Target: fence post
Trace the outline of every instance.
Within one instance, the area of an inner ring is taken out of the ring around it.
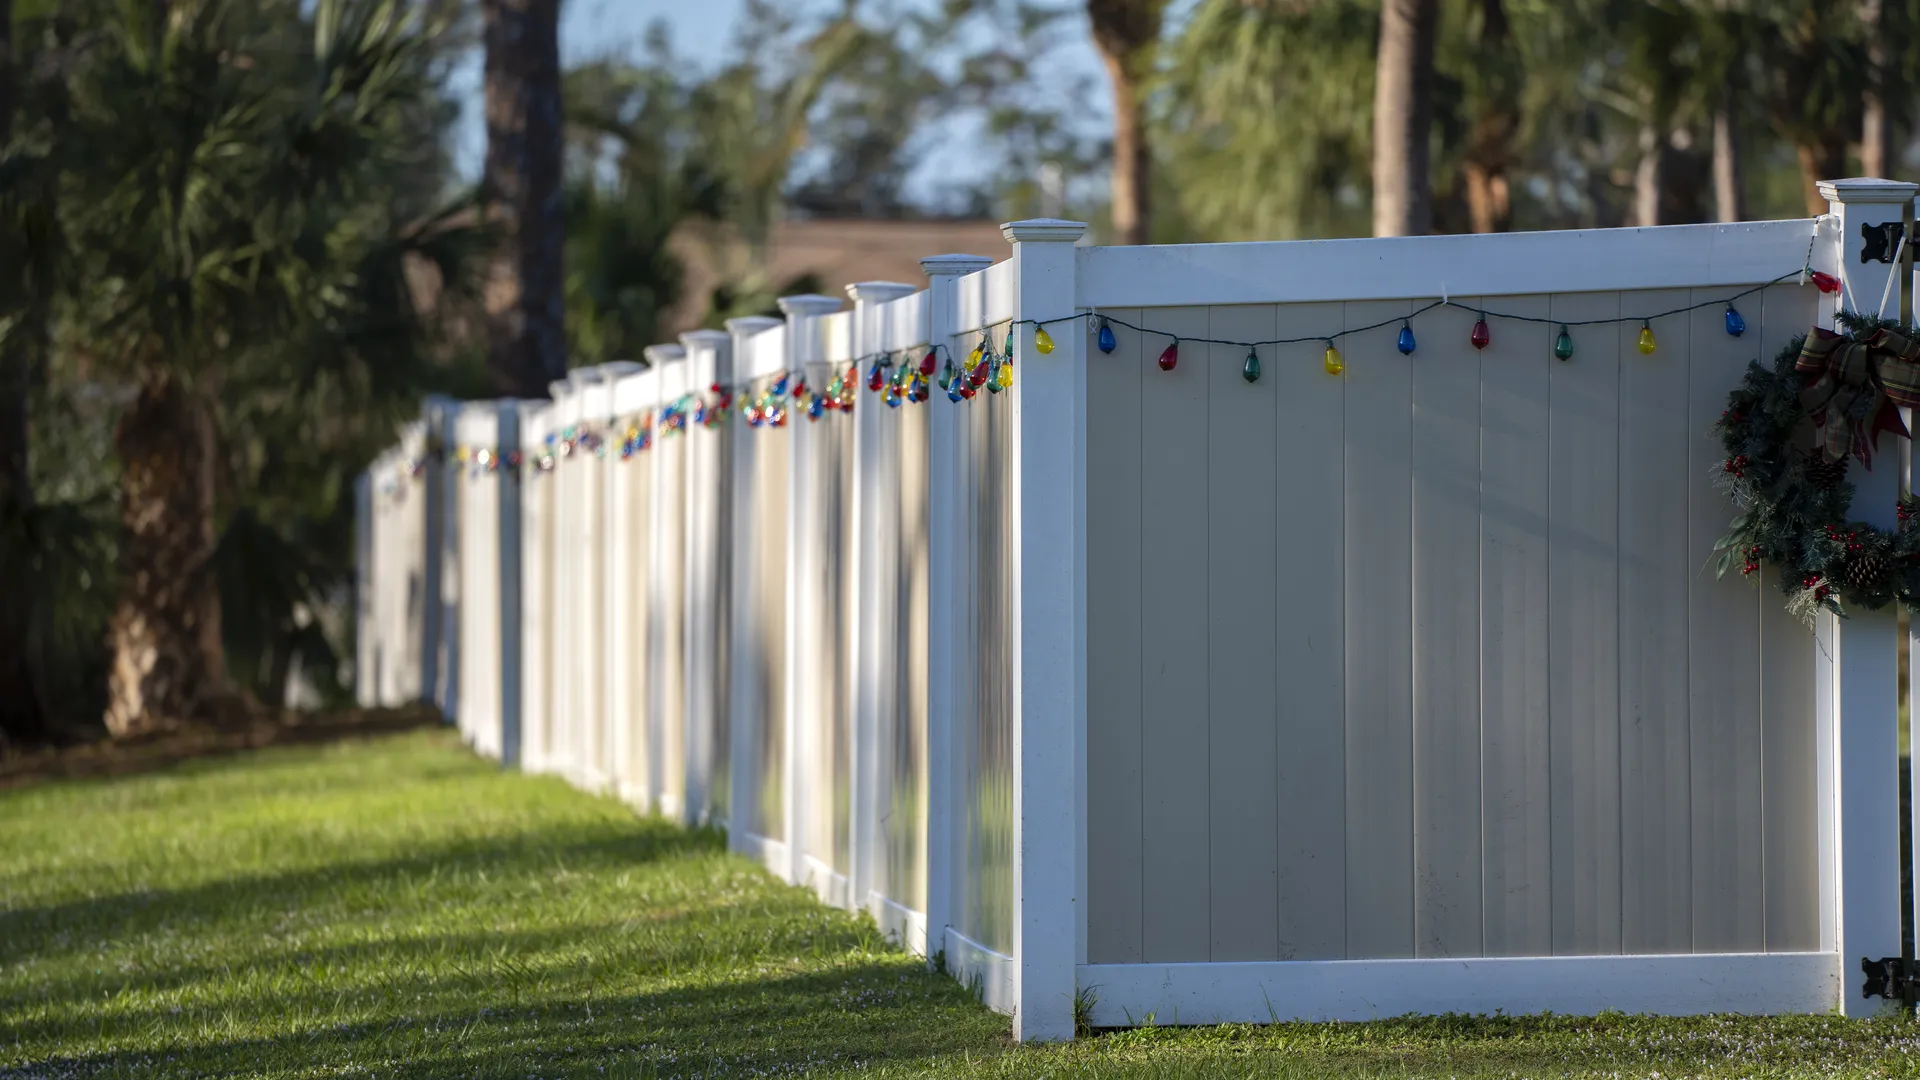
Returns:
[[[686,751],[684,820],[690,824],[710,823],[714,816],[712,789],[719,752],[716,719],[724,710],[720,634],[727,595],[725,538],[724,439],[691,423],[684,434],[685,448],[683,607],[685,623],[683,719]],[[723,330],[696,330],[680,335],[687,357],[687,392],[707,400],[710,385],[730,379],[730,335]]]
[[[738,416],[729,417],[720,428],[723,444],[729,448],[724,463],[728,522],[723,541],[728,545],[730,573],[726,635],[729,731],[729,763],[728,832],[730,849],[739,851],[752,817],[750,799],[759,778],[755,764],[759,748],[752,738],[753,665],[760,662],[757,650],[742,649],[742,643],[755,637],[757,624],[753,614],[753,596],[738,584],[753,572],[755,535],[737,525],[749,520],[747,500],[755,495],[747,479],[753,472],[754,434]],[[731,378],[719,381],[732,385],[735,398],[748,394],[748,339],[781,324],[781,320],[761,315],[727,319],[725,326],[731,338]],[[761,717],[760,723],[784,722],[784,718]]]
[[[965,490],[964,415],[943,399],[929,401],[928,434],[928,649],[926,899],[926,954],[930,963],[945,952],[946,932],[953,921],[956,880],[959,775],[955,774],[961,760],[956,733],[959,690],[964,673],[957,669],[956,650],[967,635],[967,598],[960,568],[963,542],[960,493]],[[992,259],[967,254],[943,254],[919,261],[928,279],[928,346],[941,349],[943,363],[948,359],[958,327],[958,279],[991,266]]]
[[[373,471],[379,467],[381,461],[377,459],[368,469],[356,475],[354,482],[355,516],[355,588],[354,592],[355,642],[354,665],[355,701],[363,709],[377,705],[377,693],[370,678],[373,669],[372,658],[375,645],[372,601],[373,595],[374,522],[373,517]]]
[[[550,415],[551,432],[556,435],[556,464],[551,476],[551,516],[549,560],[552,568],[547,625],[553,638],[549,651],[547,718],[546,770],[567,778],[575,774],[578,752],[575,739],[578,685],[571,669],[573,650],[579,647],[574,577],[579,571],[577,505],[574,493],[577,470],[572,468],[573,443],[580,414],[579,385],[572,377],[550,383],[550,393],[555,403]]]
[[[444,686],[451,683],[446,660],[448,629],[445,606],[445,580],[452,571],[445,565],[450,527],[446,512],[451,490],[449,452],[454,445],[452,426],[457,404],[443,395],[430,395],[423,401],[422,418],[425,431],[425,468],[423,472],[424,556],[422,571],[422,598],[419,700],[437,705],[444,717],[451,718]]]
[[[1074,1035],[1075,968],[1083,909],[1079,897],[1081,762],[1085,714],[1085,335],[1078,321],[1057,323],[1053,354],[1040,357],[1034,348],[1036,326],[1020,325],[1011,476],[1017,525],[1013,573],[1014,798],[1015,840],[1014,862],[1015,1036],[1022,1041],[1068,1039]],[[1085,223],[1040,219],[1009,223],[1002,230],[1014,247],[1016,320],[1052,320],[1075,314],[1075,244],[1085,232]]]
[[[509,398],[498,403],[496,452],[500,455],[498,569],[500,636],[500,758],[503,768],[516,768],[520,762],[523,672],[522,667],[524,629],[522,602],[522,470],[520,464],[522,402]]]
[[[788,882],[806,882],[805,819],[811,780],[810,742],[805,738],[815,688],[806,663],[808,651],[802,644],[803,636],[816,630],[818,616],[810,601],[817,590],[810,587],[826,554],[818,550],[817,481],[813,442],[794,416],[789,459],[788,540],[786,575],[786,660],[785,725],[788,775],[784,787]],[[819,365],[824,359],[817,319],[840,309],[840,300],[812,293],[780,298],[777,304],[787,320],[787,370],[791,376],[827,377],[823,371],[807,372],[808,364]]]
[[[1832,698],[1821,702],[1832,718],[1820,726],[1832,736],[1835,803],[1834,878],[1838,895],[1834,908],[1841,973],[1841,1007],[1848,1016],[1874,1015],[1886,1004],[1860,996],[1861,960],[1901,956],[1901,882],[1898,808],[1897,625],[1894,609],[1851,611],[1844,622],[1823,615],[1833,647],[1830,655]],[[1823,181],[1819,186],[1838,222],[1838,242],[1816,246],[1816,263],[1830,257],[1844,284],[1841,301],[1846,310],[1874,313],[1896,264],[1867,261],[1864,235],[1909,213],[1917,185],[1877,179]],[[1851,512],[1856,519],[1887,529],[1895,528],[1900,476],[1896,449],[1889,446],[1873,470],[1850,469],[1856,490]]]
[[[859,568],[852,576],[851,630],[852,646],[848,651],[848,675],[853,713],[852,734],[854,756],[851,816],[854,826],[849,873],[849,904],[856,909],[866,909],[875,874],[877,839],[878,748],[881,718],[897,707],[885,677],[884,644],[893,641],[891,607],[883,607],[883,592],[890,597],[896,576],[891,546],[883,544],[882,523],[898,520],[889,508],[897,500],[898,478],[888,479],[898,454],[898,425],[886,423],[879,395],[869,395],[873,406],[855,410],[852,446],[854,477],[851,504],[853,552],[845,553],[849,563]],[[846,292],[854,304],[852,350],[864,370],[873,358],[888,351],[878,305],[912,294],[916,288],[904,283],[869,281],[846,285]]]
[[[679,344],[658,344],[643,349],[649,367],[654,373],[655,400],[645,406],[654,414],[656,426],[651,449],[642,464],[651,471],[651,505],[648,509],[649,563],[646,571],[648,610],[647,700],[641,712],[648,753],[648,796],[655,812],[674,817],[684,812],[685,743],[681,740],[682,757],[680,806],[671,805],[666,764],[667,724],[684,725],[684,700],[680,709],[669,709],[667,675],[673,665],[668,646],[668,633],[683,633],[682,612],[670,610],[664,600],[671,594],[669,583],[674,576],[669,541],[677,543],[683,534],[670,527],[664,508],[668,505],[666,431],[657,424],[663,408],[678,397],[684,382],[686,350]]]

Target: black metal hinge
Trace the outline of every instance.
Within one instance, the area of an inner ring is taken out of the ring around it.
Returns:
[[[1860,257],[1861,263],[1876,262],[1891,264],[1905,232],[1904,222],[1890,221],[1881,223],[1863,223],[1861,227],[1863,242]]]
[[[1877,959],[1862,958],[1861,965],[1865,978],[1862,988],[1862,998],[1880,997],[1912,1005],[1920,994],[1920,966],[1911,961],[1897,956]]]

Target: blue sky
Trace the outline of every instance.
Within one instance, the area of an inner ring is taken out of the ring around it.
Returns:
[[[616,53],[638,51],[649,25],[658,20],[667,26],[675,53],[705,67],[722,60],[744,5],[743,0],[564,0],[562,8],[561,45],[563,65]],[[464,175],[476,175],[484,158],[485,138],[480,97],[481,67],[477,56],[455,71],[451,85],[466,104],[456,136],[455,159]],[[1099,73],[1099,61],[1083,27],[1077,27],[1074,35],[1061,41],[1054,59],[1064,71]],[[1086,116],[1089,122],[1105,128],[1105,83],[1103,75],[1094,81],[1104,99],[1095,103],[1062,102],[1061,109]],[[963,145],[972,129],[966,117],[953,119],[952,139]],[[789,0],[808,7],[838,7],[832,0]],[[910,185],[909,191],[931,187],[932,176]],[[955,179],[951,160],[943,165],[945,179]],[[977,165],[984,170],[990,164],[981,160]]]

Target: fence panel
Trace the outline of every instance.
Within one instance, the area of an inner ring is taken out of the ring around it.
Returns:
[[[648,693],[644,725],[650,760],[649,784],[654,808],[672,818],[686,813],[686,573],[686,435],[669,428],[657,431],[652,448],[640,465],[652,470],[652,497],[650,501],[647,618]],[[682,346],[653,346],[646,353],[657,374],[658,417],[689,393],[686,352]]]
[[[458,644],[464,654],[457,665],[459,684],[458,726],[464,739],[479,753],[498,759],[502,751],[500,717],[500,621],[499,566],[500,463],[495,457],[500,431],[498,407],[492,402],[471,402],[461,408],[455,418],[460,513],[453,523],[460,554],[457,570],[461,577]]]
[[[614,787],[619,797],[639,808],[651,809],[659,786],[652,773],[654,757],[649,741],[649,707],[652,691],[650,598],[652,594],[650,571],[653,547],[654,475],[650,450],[657,437],[658,370],[624,372],[614,383],[615,430],[608,437],[618,448],[618,465],[608,470],[609,543],[609,743]]]
[[[359,672],[365,701],[441,700],[476,747],[687,822],[725,822],[732,846],[946,963],[1032,1039],[1070,1033],[1076,992],[1098,987],[1093,1022],[1367,1016],[1380,1009],[1802,1009],[1843,1005],[1843,973],[1886,938],[1877,787],[1887,749],[1884,619],[1805,627],[1746,581],[1715,578],[1712,549],[1730,511],[1710,478],[1722,455],[1709,430],[1745,363],[1770,357],[1829,310],[1792,272],[1858,255],[1857,239],[1811,221],[1481,237],[1075,250],[1075,222],[1008,225],[1014,260],[927,259],[928,291],[878,281],[780,302],[784,319],[750,318],[557,383],[551,406],[467,405],[444,462],[443,402],[361,481]],[[990,370],[969,401],[891,402],[869,379],[910,387],[929,353],[936,372],[977,352]],[[1891,499],[1885,472],[1858,477],[1867,504]],[[1723,302],[1736,294],[1748,331],[1729,335]]]
[[[554,525],[556,490],[554,447],[557,409],[554,405],[537,405],[523,412],[520,444],[523,482],[521,502],[521,632],[519,644],[522,670],[520,703],[522,767],[532,772],[551,771],[556,750],[552,704],[554,681],[554,647],[555,553]]]
[[[730,336],[720,331],[696,331],[682,336],[687,352],[688,417],[683,436],[685,461],[684,529],[685,563],[683,620],[686,631],[684,665],[684,724],[687,740],[687,820],[697,822],[726,822],[728,813],[730,776],[730,738],[725,659],[726,614],[730,603],[730,482],[725,434],[709,421],[709,410],[719,407],[710,397],[713,388],[731,381]]]

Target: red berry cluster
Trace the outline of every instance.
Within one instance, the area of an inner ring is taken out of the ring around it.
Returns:
[[[1723,465],[1723,471],[1732,474],[1737,478],[1744,478],[1745,469],[1751,464],[1748,455],[1741,454],[1728,459]]]
[[[1857,531],[1850,531],[1843,534],[1836,526],[1828,525],[1826,528],[1828,539],[1845,542],[1847,552],[1858,552],[1864,550],[1864,545],[1857,541]]]
[[[1908,505],[1903,502],[1896,506],[1897,524],[1902,527],[1906,526],[1911,520],[1913,516],[1913,512],[1909,509]]]
[[[1817,599],[1823,600],[1829,596],[1831,591],[1829,587],[1821,582],[1821,578],[1816,574],[1810,574],[1803,578],[1803,587],[1813,589]]]
[[[1746,548],[1746,559],[1743,569],[1743,575],[1750,575],[1758,571],[1760,567],[1760,548],[1756,545]]]

